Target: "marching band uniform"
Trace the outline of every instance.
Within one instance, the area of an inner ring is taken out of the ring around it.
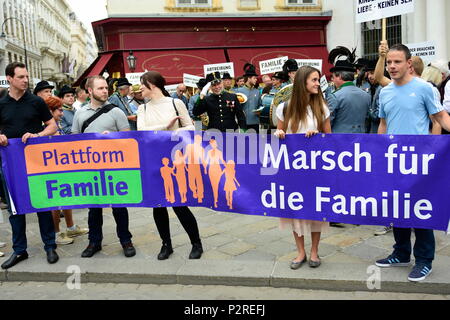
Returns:
[[[245,115],[241,105],[236,95],[223,90],[220,94],[211,93],[203,98],[198,100],[193,109],[193,116],[199,116],[206,112],[209,118],[209,121],[207,129],[217,129],[224,132],[228,129],[236,130],[239,128],[246,129]],[[220,76],[220,72],[216,74],[209,74],[207,77],[207,82],[216,81],[221,81]]]

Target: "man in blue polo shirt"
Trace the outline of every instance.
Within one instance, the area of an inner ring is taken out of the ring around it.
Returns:
[[[443,109],[431,85],[415,77],[409,72],[412,67],[411,53],[405,45],[395,45],[388,51],[387,62],[388,71],[393,82],[381,90],[379,99],[380,107],[379,113],[380,121],[378,132],[380,134],[429,134],[429,116],[435,119],[446,130],[450,129],[450,117]],[[425,229],[415,229],[416,240],[414,247],[415,266],[408,276],[409,281],[422,281],[431,273],[435,250],[435,240],[433,230]],[[389,257],[376,261],[376,265],[380,267],[403,266],[408,266],[410,262],[411,250],[411,228],[393,228],[395,242],[394,251]]]
[[[4,146],[8,146],[8,139],[15,138],[21,138],[24,144],[30,138],[54,135],[57,130],[57,125],[43,99],[30,93],[28,90],[29,76],[25,65],[21,63],[15,62],[7,66],[5,72],[10,88],[8,95],[0,100],[0,125],[2,128],[0,136],[0,145]],[[1,265],[1,269],[7,269],[28,258],[27,248],[26,227],[26,222],[25,215],[11,215],[9,219],[12,227],[13,247],[14,252],[9,259]],[[52,215],[50,211],[38,213],[39,226],[42,240],[44,243],[44,248],[47,253],[47,261],[50,263],[56,263],[59,259],[56,252],[55,235],[53,220]],[[45,129],[41,124],[45,123]]]

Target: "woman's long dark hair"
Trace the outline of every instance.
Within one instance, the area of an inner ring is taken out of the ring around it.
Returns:
[[[306,88],[306,82],[310,74],[317,72],[320,79],[320,71],[317,69],[310,66],[303,66],[296,73],[293,85],[292,97],[291,98],[284,109],[284,131],[286,132],[290,122],[293,134],[297,132],[300,123],[305,124],[307,120],[307,109],[308,105],[311,107],[313,115],[317,122],[318,131],[323,133],[324,127],[323,122],[325,115],[324,104],[325,104],[322,91],[319,86],[319,94],[309,94]]]
[[[165,88],[166,82],[165,78],[158,72],[154,71],[148,71],[142,75],[140,79],[141,83],[149,89],[151,89],[149,85],[150,84],[152,84],[159,88],[162,92],[164,96],[169,97],[170,97],[170,95]]]

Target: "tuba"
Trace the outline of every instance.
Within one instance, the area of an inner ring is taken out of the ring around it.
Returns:
[[[238,92],[236,93],[235,93],[237,97],[240,104],[243,104],[247,102],[248,98],[245,94]]]

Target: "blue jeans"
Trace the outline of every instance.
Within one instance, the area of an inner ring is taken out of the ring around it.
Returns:
[[[413,252],[416,262],[416,264],[424,264],[431,268],[432,262],[434,258],[435,252],[435,239],[433,230],[425,229],[414,229],[415,233],[416,240],[414,245]],[[393,254],[403,261],[409,261],[411,254],[411,228],[393,228],[394,237],[395,239],[394,252]]]
[[[89,241],[91,245],[101,245],[103,237],[102,230],[103,221],[103,217],[102,208],[89,208],[88,216],[89,236]],[[116,224],[116,229],[117,235],[122,245],[129,243],[131,240],[132,236],[128,229],[129,225],[129,221],[128,212],[127,208],[112,208],[113,214]]]
[[[12,228],[12,232],[13,248],[14,252],[19,255],[25,253],[27,248],[26,227],[26,214],[20,215],[10,215],[9,220]],[[52,213],[49,211],[37,213],[38,217],[40,233],[44,246],[45,251],[48,251],[52,249],[56,249],[54,225],[53,220]]]

